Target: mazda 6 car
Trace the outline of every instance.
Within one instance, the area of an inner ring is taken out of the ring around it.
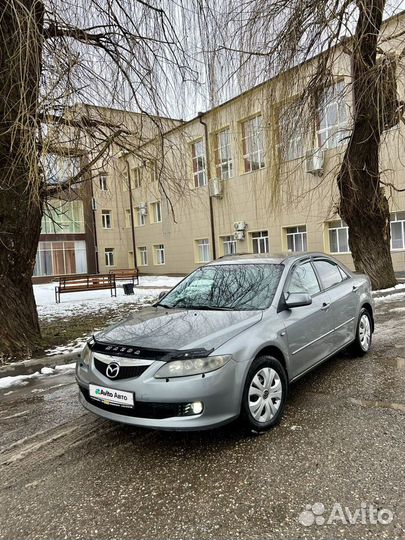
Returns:
[[[263,255],[240,255],[221,258],[195,270],[152,306],[136,310],[126,319],[91,338],[83,350],[76,372],[81,402],[86,409],[109,420],[156,429],[197,430],[216,427],[240,418],[251,431],[264,431],[278,423],[283,413],[290,384],[349,345],[356,355],[363,355],[370,350],[374,325],[373,304],[369,277],[354,273],[333,258],[321,253],[308,253],[277,258]]]

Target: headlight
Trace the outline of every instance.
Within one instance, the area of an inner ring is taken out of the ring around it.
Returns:
[[[219,369],[232,359],[232,355],[224,355],[222,356],[210,356],[205,358],[201,358],[171,361],[162,366],[156,373],[154,377],[157,378],[168,378],[181,377],[206,373]]]
[[[91,350],[88,343],[86,343],[86,344],[82,350],[81,354],[81,358],[82,362],[86,365],[89,365],[91,360]]]

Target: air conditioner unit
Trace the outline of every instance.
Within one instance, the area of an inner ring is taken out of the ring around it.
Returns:
[[[92,211],[96,211],[97,209],[97,203],[94,197],[92,197],[91,201],[91,205]]]
[[[141,215],[146,216],[148,214],[147,203],[143,202],[139,203],[139,212]]]
[[[320,148],[315,150],[311,150],[306,153],[306,172],[318,176],[322,176],[323,172],[324,160],[324,152]]]
[[[209,182],[209,193],[211,197],[213,197],[222,198],[223,194],[223,182],[222,178],[218,177],[214,177],[216,178],[212,178]]]
[[[241,241],[245,239],[245,231],[243,230],[239,231],[235,231],[233,236],[235,240],[239,240]]]
[[[242,221],[239,221],[234,223],[234,227],[235,231],[245,231],[247,229],[247,225],[246,222]]]
[[[245,238],[245,232],[247,228],[247,223],[243,221],[239,221],[234,223],[234,230],[235,230],[234,234],[234,238],[237,240],[244,240]]]

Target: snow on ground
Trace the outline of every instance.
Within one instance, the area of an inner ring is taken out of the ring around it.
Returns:
[[[59,317],[65,317],[76,314],[89,314],[106,310],[112,310],[116,309],[123,304],[134,304],[139,305],[152,303],[157,297],[160,291],[174,286],[183,278],[179,277],[159,276],[141,276],[139,286],[135,286],[133,295],[125,295],[122,286],[122,282],[117,284],[117,297],[111,297],[109,290],[87,291],[61,294],[61,303],[56,304],[55,299],[55,282],[34,285],[34,292],[38,310],[39,317],[43,319]]]
[[[375,295],[389,293],[396,292],[400,293],[401,292],[405,292],[405,283],[399,283],[393,287],[379,290],[376,290],[372,291],[372,294]]]
[[[56,373],[73,371],[75,369],[76,363],[72,363],[70,364],[58,365],[53,368],[49,367],[44,367],[39,371],[32,374],[12,376],[8,376],[0,378],[0,389],[4,389],[9,388],[15,386],[24,386],[28,384],[30,379],[35,379],[39,377],[44,376],[50,375]]]

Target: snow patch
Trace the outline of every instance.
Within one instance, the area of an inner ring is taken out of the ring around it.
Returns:
[[[40,376],[40,372],[35,372],[34,374],[26,375],[9,376],[0,378],[0,389],[3,389],[8,388],[12,386],[23,386],[27,384],[29,379],[36,378]]]
[[[141,276],[139,286],[135,286],[133,295],[125,295],[122,288],[118,284],[117,291],[117,297],[111,297],[109,290],[91,291],[85,291],[73,293],[67,293],[62,295],[60,304],[56,304],[55,299],[55,290],[56,282],[34,285],[34,293],[37,305],[39,317],[43,319],[47,319],[57,317],[68,317],[74,315],[86,315],[105,311],[114,310],[125,304],[133,305],[136,310],[138,305],[150,304],[154,302],[162,290],[166,290],[173,287],[183,279],[182,277],[156,276]]]

